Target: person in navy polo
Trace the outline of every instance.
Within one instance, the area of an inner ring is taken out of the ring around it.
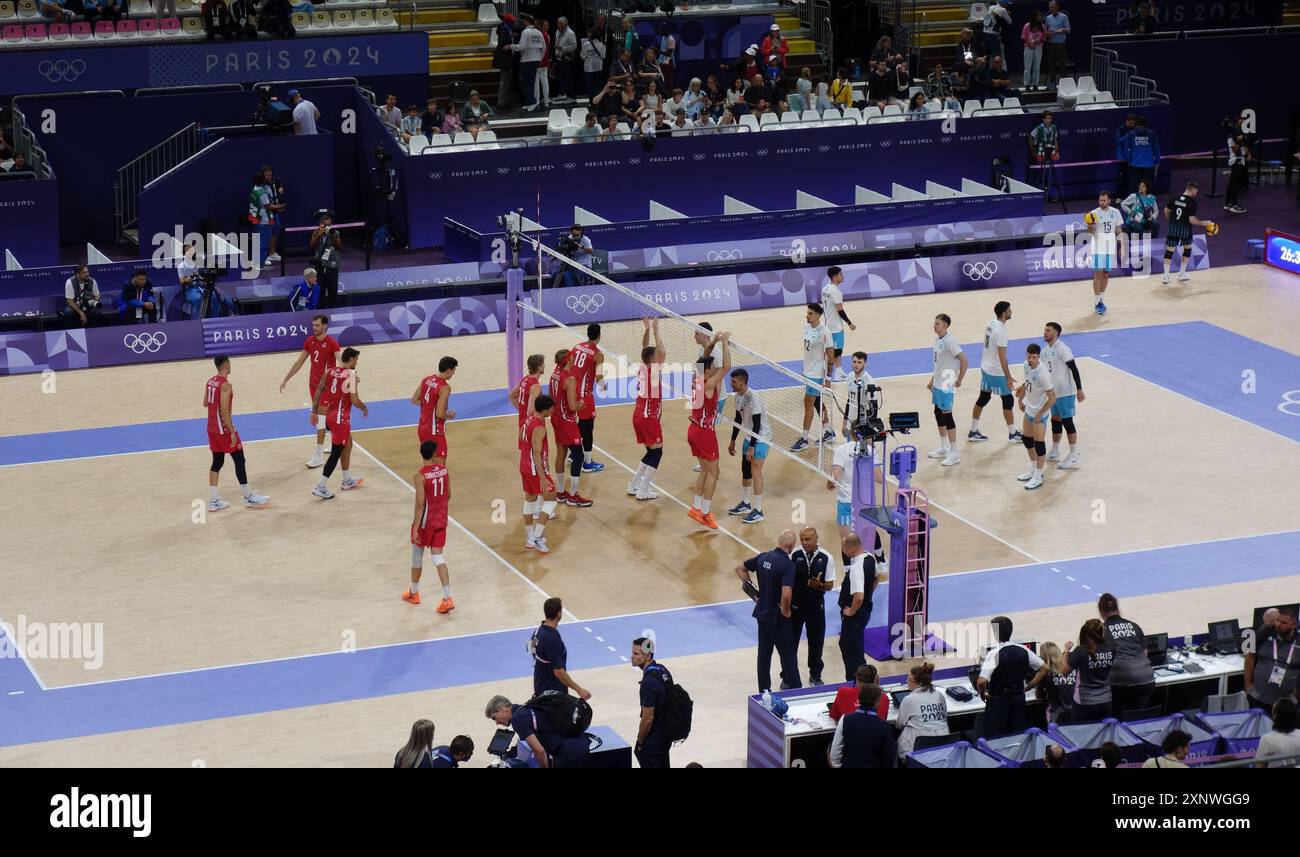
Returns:
[[[451,744],[434,747],[431,752],[431,768],[458,768],[462,762],[468,762],[472,756],[474,748],[472,740],[468,736],[458,735],[452,740]]]
[[[591,694],[577,683],[567,672],[567,649],[558,630],[558,626],[563,610],[561,599],[553,597],[544,602],[544,621],[535,632],[529,642],[529,651],[534,660],[533,691],[535,695],[548,690],[567,693],[571,690],[583,700],[589,699]]]
[[[830,765],[835,768],[895,768],[897,763],[897,742],[892,728],[879,715],[876,709],[883,692],[879,685],[869,684],[859,690],[859,710],[840,718],[829,753]]]
[[[486,717],[501,726],[513,729],[521,743],[527,744],[540,768],[581,768],[590,750],[590,744],[585,735],[567,738],[549,730],[543,718],[526,705],[513,705],[508,698],[499,695],[491,698],[485,709]]]
[[[774,647],[777,651],[781,666],[782,690],[801,687],[793,632],[791,606],[795,571],[791,556],[796,540],[794,531],[787,529],[780,533],[778,546],[774,549],[754,556],[734,568],[741,583],[753,585],[752,574],[757,576],[757,596],[749,592],[756,605],[752,614],[757,621],[758,629],[757,674],[760,693],[771,689],[771,656]]]

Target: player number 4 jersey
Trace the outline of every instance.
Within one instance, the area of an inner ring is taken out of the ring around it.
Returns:
[[[437,375],[429,375],[422,381],[422,392],[420,402],[420,428],[434,437],[445,437],[445,419],[438,419],[436,415],[437,405],[441,389],[449,386],[446,380]]]

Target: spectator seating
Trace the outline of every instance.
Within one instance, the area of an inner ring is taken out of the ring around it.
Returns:
[[[17,8],[19,17],[26,19],[37,19],[40,17],[37,3],[33,0],[18,0]]]
[[[17,10],[13,0],[0,0],[0,20],[5,20],[13,18],[17,16]]]

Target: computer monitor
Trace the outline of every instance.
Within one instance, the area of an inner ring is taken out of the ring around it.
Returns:
[[[1144,644],[1150,662],[1153,667],[1164,666],[1167,661],[1168,637],[1167,633],[1160,633],[1152,635],[1145,635]]]
[[[1038,644],[1037,641],[1023,641],[1020,643],[1032,653],[1037,654],[1037,648]]]
[[[1279,604],[1268,606],[1254,608],[1251,626],[1253,630],[1258,631],[1263,623],[1263,614],[1270,609],[1283,609],[1288,608],[1300,616],[1300,604]]]
[[[1225,654],[1239,651],[1241,644],[1241,632],[1238,620],[1232,619],[1209,623],[1208,627],[1210,647],[1216,651]]]

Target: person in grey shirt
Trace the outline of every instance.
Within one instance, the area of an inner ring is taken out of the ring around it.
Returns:
[[[900,756],[912,752],[917,735],[948,735],[949,731],[945,695],[935,688],[932,683],[934,664],[926,663],[912,668],[909,674],[907,685],[911,692],[899,706],[895,727],[901,729],[898,741],[898,752]]]
[[[1120,616],[1117,599],[1111,593],[1104,593],[1098,600],[1098,610],[1105,629],[1105,639],[1114,651],[1110,680],[1112,691],[1112,716],[1118,718],[1127,710],[1147,708],[1155,688],[1154,673],[1146,652],[1144,631],[1137,624]]]
[[[1295,697],[1300,668],[1300,654],[1297,650],[1300,639],[1296,632],[1296,617],[1292,608],[1281,608],[1271,636],[1258,641],[1253,650],[1246,653],[1244,668],[1244,688],[1251,706],[1268,712],[1279,699]]]
[[[531,112],[539,106],[536,99],[535,84],[537,73],[546,48],[545,38],[537,27],[532,16],[520,15],[526,25],[517,43],[510,46],[512,50],[520,54],[520,88],[524,101],[523,112]]]
[[[1111,683],[1114,660],[1114,646],[1106,640],[1105,627],[1098,619],[1090,619],[1080,628],[1078,648],[1067,640],[1065,650],[1067,666],[1078,674],[1071,713],[1071,722],[1096,722],[1112,715],[1113,689]]]
[[[557,21],[555,34],[553,38],[554,56],[552,63],[556,71],[556,101],[570,103],[574,101],[573,70],[573,63],[578,51],[578,41],[576,33],[569,27],[566,17],[560,17]]]

